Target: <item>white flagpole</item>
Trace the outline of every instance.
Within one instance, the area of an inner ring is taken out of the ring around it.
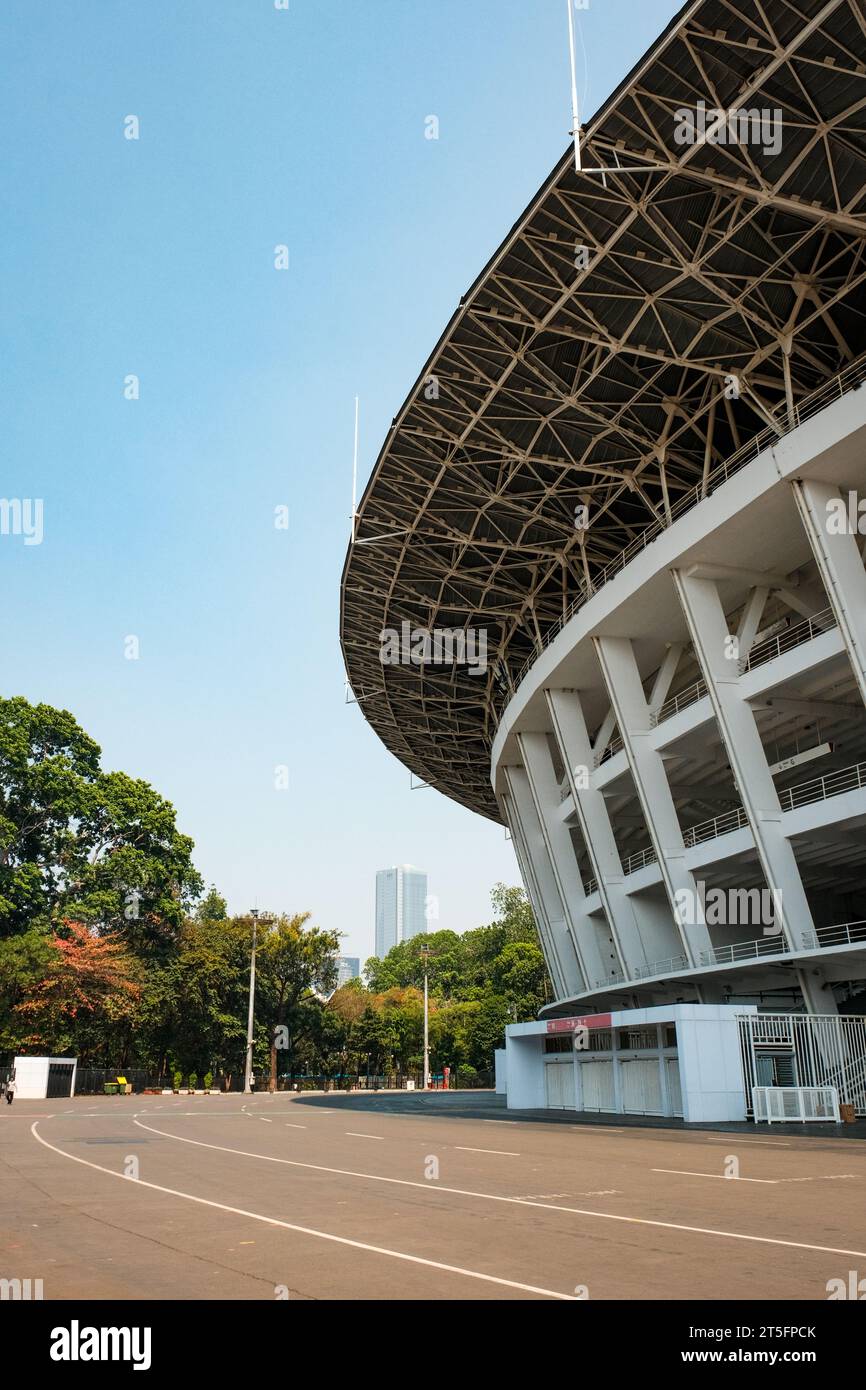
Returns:
[[[354,437],[352,494],[351,535],[351,540],[354,545],[355,537],[357,511],[356,506],[359,439],[359,398],[355,396],[355,414]]]
[[[572,113],[573,119],[572,125],[575,153],[575,170],[580,174],[581,170],[579,113],[577,91],[574,22],[572,0],[567,0],[569,29]]]

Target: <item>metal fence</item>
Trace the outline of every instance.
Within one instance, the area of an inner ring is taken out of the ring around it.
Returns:
[[[859,1015],[758,1014],[739,1016],[740,1045],[745,1093],[750,1107],[754,1088],[836,1088],[841,1102],[853,1105],[857,1114],[866,1116],[866,1017]]]
[[[278,1076],[276,1086],[277,1091],[359,1091],[423,1089],[423,1073],[419,1070],[365,1073],[295,1073]],[[162,1075],[135,1068],[79,1068],[76,1077],[76,1095],[103,1095],[107,1086],[116,1087],[119,1074],[124,1076],[135,1094],[174,1089],[173,1072]],[[447,1079],[442,1071],[431,1072],[431,1088],[436,1089],[486,1089],[495,1086],[493,1070],[450,1069]],[[244,1071],[227,1074],[214,1074],[210,1089],[214,1092],[243,1093]],[[268,1072],[254,1072],[254,1091],[268,1092],[270,1080]],[[178,1089],[181,1095],[189,1091],[189,1077],[184,1075]],[[204,1078],[200,1074],[196,1078],[196,1090],[204,1089]],[[5,1079],[4,1069],[0,1067],[0,1081]]]

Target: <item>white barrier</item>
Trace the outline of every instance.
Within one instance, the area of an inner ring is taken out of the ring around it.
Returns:
[[[840,1123],[839,1098],[838,1090],[833,1087],[764,1087],[756,1086],[752,1089],[754,1121],[769,1123],[790,1121],[803,1123],[825,1121]]]

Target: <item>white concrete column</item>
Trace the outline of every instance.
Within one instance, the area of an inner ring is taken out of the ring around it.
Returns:
[[[866,705],[866,575],[856,532],[847,526],[849,505],[834,485],[809,479],[798,479],[793,484],[793,490],[800,514],[863,700]]]
[[[531,859],[525,839],[516,806],[511,795],[507,792],[499,799],[508,825],[524,885],[529,899],[548,971],[557,998],[564,989],[558,959],[552,945],[545,907],[534,873]]]
[[[569,829],[561,818],[559,792],[546,735],[542,733],[517,734],[517,739],[529,781],[537,813],[568,926],[584,979],[583,990],[589,990],[608,975],[607,965],[600,953],[594,926],[585,907],[586,898]]]
[[[632,978],[634,967],[647,963],[633,907],[623,888],[624,875],[603,793],[592,786],[590,774],[593,768],[593,752],[579,693],[573,690],[544,690],[555,735],[566,770],[577,817],[598,887],[599,894],[619,959],[619,966],[627,978]],[[609,976],[610,970],[606,967],[598,979]]]
[[[620,735],[648,832],[657,857],[662,879],[669,901],[673,921],[684,954],[693,965],[700,965],[700,952],[711,948],[712,942],[703,918],[703,911],[695,880],[685,864],[685,846],[662,755],[651,745],[652,727],[651,708],[645,696],[631,640],[620,637],[594,637],[593,641],[611,702],[616,712]],[[693,920],[682,922],[678,906],[677,893],[686,893],[694,909],[689,915]]]
[[[525,768],[512,766],[503,769],[518,830],[522,837],[526,856],[536,887],[536,896],[547,931],[549,954],[545,951],[557,991],[558,999],[582,993],[582,976],[573,940],[568,928],[564,906],[560,897],[555,876]]]
[[[775,925],[780,926],[791,950],[802,948],[802,933],[815,928],[792,846],[783,832],[780,802],[752,710],[741,694],[738,651],[732,648],[724,610],[715,582],[675,570],[674,581],[732,772],[755,842],[758,855],[768,888],[776,893]]]

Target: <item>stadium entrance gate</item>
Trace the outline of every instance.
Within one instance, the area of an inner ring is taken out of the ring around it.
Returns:
[[[852,1104],[857,1115],[866,1115],[866,1018],[861,1015],[805,1015],[790,1014],[745,1014],[738,1018],[740,1048],[747,1113],[753,1117],[753,1087],[837,1088],[840,1103]]]

